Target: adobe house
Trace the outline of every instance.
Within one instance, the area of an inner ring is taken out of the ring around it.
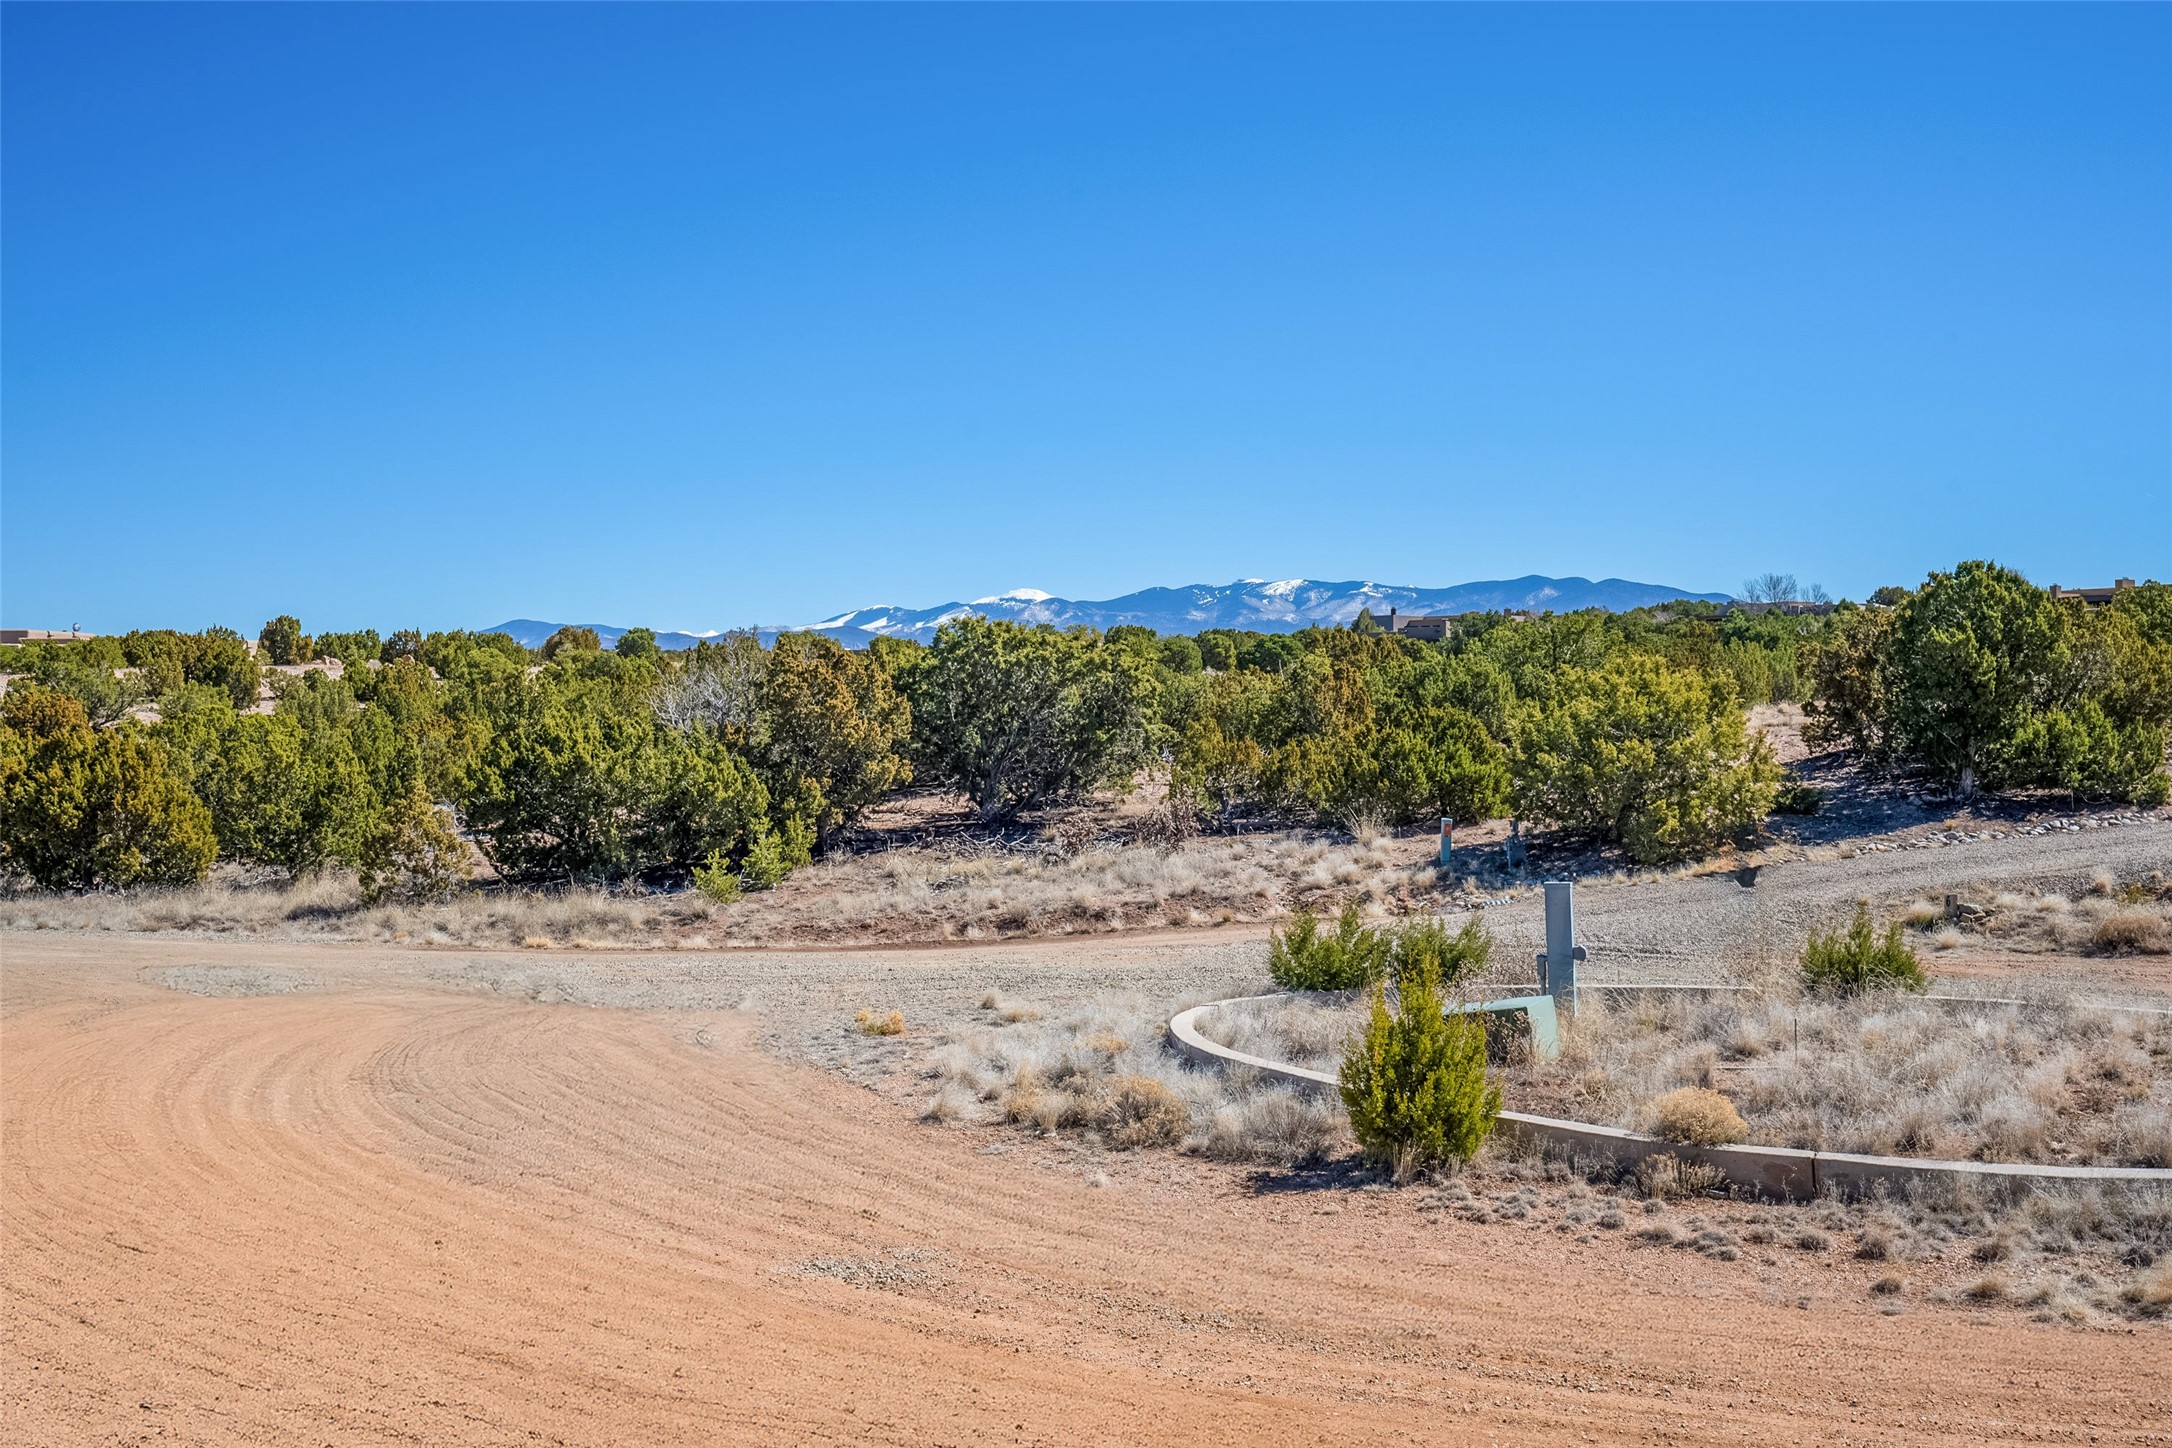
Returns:
[[[1444,641],[1452,635],[1452,617],[1447,615],[1402,617],[1396,607],[1392,607],[1386,620],[1381,621],[1386,632],[1405,636],[1416,640],[1436,642]]]
[[[2053,599],[2078,599],[2087,607],[2100,607],[2111,603],[2118,593],[2135,587],[2135,580],[2131,578],[2118,578],[2111,588],[2096,587],[2092,588],[2066,589],[2054,583],[2048,590]]]
[[[14,646],[29,642],[71,641],[95,637],[95,634],[72,629],[67,631],[43,629],[0,629],[0,646]]]

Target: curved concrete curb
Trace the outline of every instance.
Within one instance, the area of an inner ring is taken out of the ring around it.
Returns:
[[[1614,1127],[1502,1110],[1497,1123],[1519,1140],[1551,1153],[1628,1168],[1662,1154],[1715,1167],[1733,1184],[1774,1200],[1810,1200],[1824,1194],[1852,1197],[1929,1187],[1949,1189],[1968,1183],[2006,1191],[2035,1184],[2117,1184],[2172,1189],[2172,1169],[2066,1166],[1900,1158],[1747,1145],[1699,1146],[1677,1143]],[[1209,1069],[1246,1068],[1301,1090],[1337,1092],[1340,1084],[1334,1075],[1253,1056],[1209,1039],[1197,1027],[1200,1016],[1224,1006],[1285,997],[1293,993],[1277,992],[1205,1003],[1178,1013],[1168,1023],[1168,1037],[1178,1056]],[[1605,987],[1617,992],[1681,989],[1714,993],[1746,987]]]

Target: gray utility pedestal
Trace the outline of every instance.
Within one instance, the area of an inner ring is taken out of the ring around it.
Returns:
[[[1587,959],[1585,949],[1575,944],[1573,881],[1546,881],[1544,885],[1547,950],[1536,957],[1540,982],[1559,1008],[1574,1012],[1577,1004],[1577,965]]]

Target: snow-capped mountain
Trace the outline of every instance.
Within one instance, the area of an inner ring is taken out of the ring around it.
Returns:
[[[1415,615],[1514,610],[1565,612],[1597,607],[1616,612],[1682,598],[1725,601],[1725,593],[1703,593],[1618,579],[1549,578],[1535,575],[1513,580],[1479,582],[1434,589],[1374,583],[1246,579],[1227,584],[1155,588],[1107,600],[1074,602],[1032,588],[918,610],[885,605],[854,610],[807,626],[842,637],[883,635],[927,641],[942,623],[965,613],[1059,627],[1140,625],[1168,635],[1217,628],[1278,632],[1351,622],[1363,608],[1383,617],[1392,609]]]
[[[1485,581],[1434,589],[1373,583],[1243,579],[1228,584],[1154,588],[1103,601],[1073,601],[1030,588],[923,609],[874,604],[805,625],[759,628],[765,642],[784,631],[821,631],[855,647],[881,636],[928,641],[945,621],[969,614],[1065,628],[1140,625],[1165,634],[1191,634],[1215,627],[1277,633],[1351,622],[1363,608],[1383,617],[1392,609],[1412,615],[1521,610],[1568,612],[1591,608],[1621,611],[1682,599],[1724,602],[1731,596],[1616,579],[1553,578],[1535,575],[1511,580]],[[557,626],[528,619],[498,626],[532,648],[541,644]],[[658,642],[666,648],[690,648],[708,635],[658,633]],[[607,648],[624,629],[591,624]]]

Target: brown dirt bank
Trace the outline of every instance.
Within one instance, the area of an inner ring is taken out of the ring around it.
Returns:
[[[1027,1154],[988,1155],[982,1137],[920,1126],[867,1090],[753,1050],[747,1016],[545,1005],[383,977],[254,996],[205,997],[161,989],[144,974],[224,954],[206,943],[11,937],[2,942],[0,1396],[10,1441],[42,1444],[172,1442],[461,1443],[1332,1441],[1462,1443],[2172,1441],[2172,1356],[2160,1327],[2089,1333],[1930,1308],[1886,1318],[1860,1296],[1794,1305],[1797,1285],[1666,1254],[1424,1220],[1398,1192],[1257,1191],[1243,1172],[1121,1173],[1103,1188]]]

